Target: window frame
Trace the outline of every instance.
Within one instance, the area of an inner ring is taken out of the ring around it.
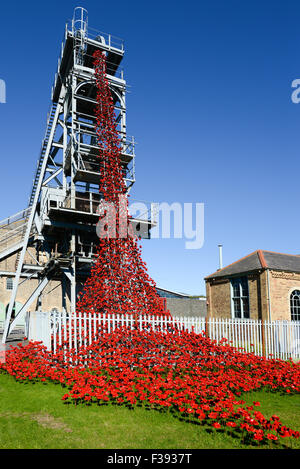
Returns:
[[[296,288],[295,288],[290,292],[289,297],[289,304],[291,321],[300,321],[300,289]],[[299,304],[298,306],[294,305],[292,305],[292,295],[297,292],[297,296],[299,297]],[[297,313],[293,313],[293,308],[297,308],[298,309]],[[297,317],[293,319],[293,315]]]
[[[11,277],[6,277],[6,290],[8,291],[12,291],[13,289],[13,278]],[[9,283],[11,287],[8,287]]]
[[[232,319],[250,319],[250,303],[249,284],[247,276],[243,276],[239,277],[235,277],[230,280],[231,304],[231,315]],[[240,317],[236,316],[235,305],[235,300],[239,300],[240,310]],[[248,305],[248,312],[246,312],[247,316],[245,318],[244,301],[242,300],[246,300]],[[237,297],[234,290],[236,285],[238,285],[239,290],[239,294]],[[246,284],[247,290],[247,295],[244,294],[245,286]]]

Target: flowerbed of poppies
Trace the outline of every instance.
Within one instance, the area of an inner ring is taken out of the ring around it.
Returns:
[[[66,387],[67,391],[61,398],[66,402],[93,404],[113,403],[130,406],[142,405],[148,408],[172,411],[191,422],[208,425],[216,429],[233,431],[245,443],[261,442],[265,443],[269,440],[280,440],[285,437],[298,438],[300,433],[283,425],[278,416],[274,415],[268,420],[259,410],[259,401],[248,407],[242,397],[243,392],[266,389],[273,392],[300,393],[300,365],[280,360],[268,359],[239,351],[226,344],[225,340],[218,344],[205,336],[172,328],[167,331],[153,330],[150,326],[143,330],[121,327],[111,332],[101,330],[95,338],[91,346],[68,350],[67,345],[63,344],[54,355],[38,343],[30,343],[24,346],[20,345],[7,352],[6,362],[0,365],[0,369],[14,376],[17,380],[29,382],[40,381],[54,381]]]

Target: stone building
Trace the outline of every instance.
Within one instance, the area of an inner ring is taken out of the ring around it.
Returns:
[[[207,317],[226,318],[243,318],[273,320],[300,320],[300,255],[292,255],[262,250],[258,250],[206,277],[207,309]]]
[[[14,235],[11,242],[9,237],[5,237],[5,228],[0,227],[0,330],[3,325],[10,300],[18,259],[22,244],[22,233],[16,230],[16,222],[9,224],[9,228]],[[30,246],[27,250],[25,257],[24,264],[25,268],[21,275],[17,294],[12,316],[12,320],[38,286],[39,281],[38,277],[39,267],[46,262],[45,251],[37,246]],[[44,311],[49,311],[54,309],[61,310],[62,308],[64,291],[66,292],[65,308],[68,312],[70,308],[70,295],[68,282],[62,282],[61,279],[53,277],[48,283],[39,299],[31,304],[28,308],[28,311],[38,310],[40,302]],[[24,316],[19,320],[18,325],[24,325]],[[59,255],[53,248],[52,256]],[[36,269],[36,274],[33,270]]]

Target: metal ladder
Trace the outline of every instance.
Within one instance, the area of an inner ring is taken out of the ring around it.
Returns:
[[[44,140],[43,138],[40,154],[39,160],[38,160],[36,172],[33,181],[32,189],[30,194],[28,206],[31,207],[33,203],[41,171],[49,138],[54,118],[57,106],[57,103],[52,103],[50,110],[48,113],[46,130]]]
[[[57,103],[52,103],[49,112],[48,112],[46,129],[45,136],[42,143],[40,154],[37,165],[35,176],[33,182],[31,193],[29,199],[28,206],[29,210],[32,206],[35,196],[37,187],[39,180],[44,159],[52,127],[57,106]],[[22,242],[26,232],[27,221],[22,225],[21,240]],[[15,268],[17,269],[20,257],[20,252],[19,250],[16,257]],[[32,227],[31,234],[33,234],[34,230]]]

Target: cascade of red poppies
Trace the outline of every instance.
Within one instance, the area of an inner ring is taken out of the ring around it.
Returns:
[[[286,426],[277,415],[266,416],[258,410],[260,403],[254,400],[251,405],[251,392],[259,391],[296,396],[300,391],[300,364],[276,359],[261,357],[235,349],[223,339],[218,343],[202,334],[197,334],[172,325],[166,330],[160,330],[153,326],[151,318],[143,329],[122,326],[109,332],[109,328],[101,328],[95,340],[89,345],[82,344],[76,348],[69,348],[69,341],[64,342],[54,353],[49,351],[39,343],[30,342],[26,346],[19,344],[6,352],[3,364],[0,360],[0,374],[4,371],[23,383],[46,382],[51,381],[62,384],[66,390],[62,398],[65,402],[77,404],[82,403],[101,405],[109,403],[134,407],[135,405],[149,409],[166,410],[183,420],[205,426],[208,431],[221,431],[225,435],[226,429],[236,439],[252,448],[256,441],[258,445],[284,438],[299,438],[300,432]],[[292,448],[291,440],[287,447]]]
[[[99,148],[100,179],[99,190],[102,200],[102,212],[100,212],[100,235],[96,258],[92,266],[91,273],[85,284],[81,297],[77,305],[78,311],[91,313],[134,314],[164,315],[169,313],[165,311],[164,303],[157,293],[155,283],[147,273],[147,267],[141,256],[141,248],[138,243],[138,239],[133,233],[131,228],[126,191],[121,162],[121,141],[118,133],[114,110],[114,105],[106,74],[106,58],[104,52],[96,51],[94,55],[94,65],[97,94],[97,103],[95,111],[96,121],[96,131]],[[108,205],[113,206],[115,210],[108,209]]]

